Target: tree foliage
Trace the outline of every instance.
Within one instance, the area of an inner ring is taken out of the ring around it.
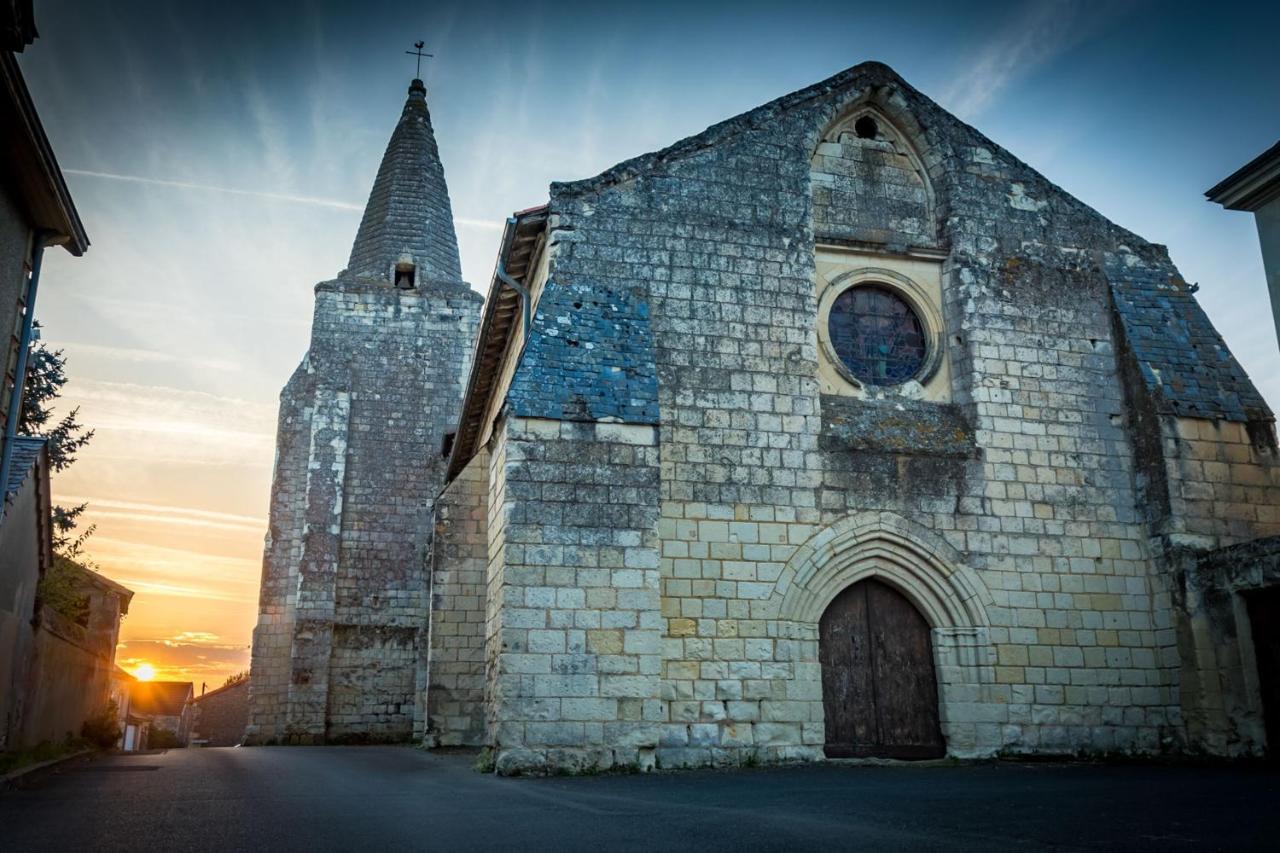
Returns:
[[[154,726],[150,730],[147,740],[147,745],[149,749],[169,749],[178,748],[182,745],[177,734],[170,729]]]
[[[43,341],[33,340],[29,350],[18,431],[20,435],[45,437],[51,465],[57,473],[73,464],[79,451],[85,447],[94,436],[94,430],[87,430],[79,420],[79,407],[74,408],[60,418],[55,415],[53,406],[67,381],[65,354],[62,350],[50,350]],[[56,505],[52,509],[55,550],[70,558],[82,558],[85,540],[94,532],[91,526],[77,533],[78,520],[87,506],[83,504],[67,507]]]
[[[118,706],[114,700],[109,700],[104,708],[84,721],[80,735],[100,749],[109,749],[115,746],[122,733],[118,721]]]
[[[244,682],[249,680],[250,674],[248,671],[241,671],[239,672],[227,677],[222,686],[224,688]]]
[[[61,554],[56,554],[52,565],[41,577],[38,583],[38,597],[43,604],[60,613],[80,625],[88,627],[90,614],[90,596],[84,591],[84,577],[81,571],[82,566],[71,559]]]

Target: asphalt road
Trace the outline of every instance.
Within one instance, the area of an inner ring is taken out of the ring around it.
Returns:
[[[507,779],[475,773],[467,755],[441,755],[394,747],[182,749],[158,754],[112,756],[46,776],[25,788],[0,794],[0,849],[7,851],[66,851],[401,850],[715,850],[980,849],[1007,848],[1242,849],[1280,846],[1280,769],[1265,767],[1126,766],[985,764],[957,766],[823,766],[544,779]]]

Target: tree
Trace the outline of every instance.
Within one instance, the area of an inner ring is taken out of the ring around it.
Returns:
[[[109,749],[115,746],[122,733],[117,719],[118,715],[118,706],[114,700],[109,700],[104,707],[92,716],[85,720],[82,726],[81,737],[91,742],[100,749]]]
[[[18,430],[20,435],[45,437],[51,462],[54,472],[60,472],[74,463],[77,454],[94,436],[94,430],[88,430],[78,421],[79,407],[74,408],[60,419],[55,419],[53,404],[60,396],[62,388],[68,380],[66,373],[66,359],[62,350],[51,350],[41,341],[33,339],[29,351]],[[55,505],[52,510],[54,549],[71,559],[82,556],[85,540],[93,533],[93,525],[76,534],[78,522],[87,505],[83,503],[72,507]]]
[[[248,680],[250,676],[249,671],[241,671],[228,677],[227,677],[222,687],[228,687]]]
[[[43,573],[38,582],[38,599],[45,605],[87,628],[90,620],[90,596],[85,592],[83,565],[61,554],[55,554],[53,564]]]
[[[153,726],[150,730],[147,740],[147,747],[150,749],[167,749],[180,748],[182,745],[176,733],[169,729],[156,726]]]

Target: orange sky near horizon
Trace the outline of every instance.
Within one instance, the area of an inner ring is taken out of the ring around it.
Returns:
[[[144,352],[60,342],[50,334],[48,344],[65,352],[70,380],[56,406],[59,412],[79,407],[81,420],[96,433],[71,467],[53,477],[54,500],[64,504],[88,503],[80,529],[95,528],[84,549],[95,568],[136,593],[122,622],[116,663],[131,673],[143,662],[153,665],[159,680],[191,680],[199,693],[203,683],[213,690],[231,675],[249,669],[251,632],[256,620],[257,591],[267,513],[276,415],[274,402],[227,398],[165,386],[115,380],[125,370],[137,376]]]
[[[88,500],[85,523],[96,528],[86,544],[86,552],[101,572],[134,591],[129,613],[122,620],[116,664],[133,673],[142,662],[154,665],[158,680],[191,680],[198,693],[203,683],[213,690],[229,676],[249,668],[249,637],[256,619],[257,584],[266,518],[198,510],[177,506],[87,497],[72,492],[96,481],[98,494],[104,491],[100,480],[113,469],[109,449],[115,428],[96,425],[97,435],[74,466],[56,478],[55,499],[66,504]],[[247,480],[257,481],[264,496],[269,488],[269,450],[258,470],[242,471]]]

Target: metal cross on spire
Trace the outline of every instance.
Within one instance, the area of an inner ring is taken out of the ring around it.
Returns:
[[[417,56],[417,64],[415,76],[416,79],[421,77],[420,71],[421,59],[424,57],[433,58],[432,54],[423,52],[422,49],[425,45],[425,41],[416,41],[414,45],[415,50],[411,51],[405,51],[406,54]]]

